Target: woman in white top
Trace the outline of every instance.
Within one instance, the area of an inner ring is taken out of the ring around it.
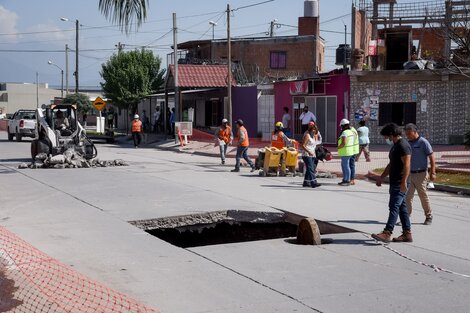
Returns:
[[[322,139],[318,129],[314,122],[309,122],[307,131],[304,134],[302,142],[303,153],[302,158],[306,168],[306,172],[304,178],[303,187],[308,187],[315,188],[321,186],[317,181],[315,173],[316,163],[316,158],[315,149],[317,145],[322,143]]]

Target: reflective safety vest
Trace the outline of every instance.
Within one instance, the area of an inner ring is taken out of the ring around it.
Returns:
[[[353,127],[351,127],[351,129],[355,135],[354,146],[353,145],[354,151],[354,155],[360,154],[359,153],[359,136],[357,130]]]
[[[351,156],[355,155],[359,153],[359,140],[357,132],[354,128],[351,128],[351,129],[344,130],[342,134],[346,135],[347,139],[347,142],[345,146],[339,149],[338,150],[338,155],[341,156]],[[342,143],[343,139],[342,135],[338,140],[338,146]]]
[[[224,130],[221,126],[219,129],[218,136],[219,140],[223,140],[226,144],[230,142],[231,129],[230,126],[226,126],[226,127]]]
[[[238,138],[239,146],[246,147],[250,146],[249,145],[249,142],[248,133],[245,127],[244,126],[240,126],[238,132]],[[243,133],[244,135],[244,140],[242,141],[240,141],[241,135],[239,134]]]
[[[135,120],[135,118],[132,122],[132,126],[131,131],[134,132],[141,132],[142,122],[139,120]]]
[[[281,135],[284,132],[280,131],[278,133],[272,132],[271,142],[271,146],[276,148],[279,149],[283,149],[285,145],[284,146],[284,141]]]

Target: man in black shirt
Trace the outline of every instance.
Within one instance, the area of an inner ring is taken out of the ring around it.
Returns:
[[[390,185],[389,215],[387,223],[382,233],[376,234],[372,234],[373,238],[379,241],[388,242],[392,241],[391,236],[399,215],[403,230],[403,234],[397,238],[393,238],[393,242],[412,242],[411,225],[405,199],[408,186],[407,182],[410,172],[411,148],[407,140],[401,138],[401,131],[396,124],[391,123],[384,126],[380,133],[386,140],[389,145],[393,145],[390,151],[389,156],[390,161],[381,176],[377,178],[376,186],[381,186],[383,178],[389,175]]]

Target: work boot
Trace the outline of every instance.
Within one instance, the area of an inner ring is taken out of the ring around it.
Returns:
[[[402,235],[398,236],[400,237],[393,238],[393,242],[413,242],[412,235],[411,231],[409,230],[404,230],[402,234]]]
[[[432,224],[433,216],[431,215],[429,216],[427,216],[423,224],[426,225],[430,225]]]
[[[391,236],[392,234],[393,233],[387,230],[383,230],[381,233],[377,234],[372,234],[371,237],[376,240],[378,241],[387,242],[385,243],[391,242],[392,238]]]

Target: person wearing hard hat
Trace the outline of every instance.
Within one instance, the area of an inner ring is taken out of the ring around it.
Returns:
[[[142,123],[140,119],[139,120],[139,115],[135,114],[132,123],[131,130],[135,148],[138,148],[141,142]]]
[[[220,150],[221,164],[225,164],[225,157],[227,150],[228,146],[232,144],[233,137],[233,133],[230,126],[228,124],[228,120],[224,118],[221,125],[217,130],[215,134],[215,138]]]
[[[337,184],[343,186],[355,185],[355,157],[359,152],[359,144],[358,133],[354,128],[350,126],[350,122],[346,119],[342,119],[340,122],[340,125],[342,132],[338,140],[338,154],[341,158],[341,165],[343,177],[342,181]]]
[[[293,142],[294,141],[290,139],[284,134],[283,129],[283,123],[281,122],[276,122],[274,131],[272,132],[271,141],[271,146],[274,147],[278,149],[282,149],[287,146],[291,146]]]

